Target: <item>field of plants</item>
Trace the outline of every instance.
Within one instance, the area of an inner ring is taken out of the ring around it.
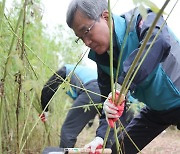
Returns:
[[[52,100],[51,104],[49,121],[46,123],[42,123],[39,118],[39,115],[42,111],[40,104],[40,97],[42,88],[45,83],[52,74],[65,63],[77,63],[82,53],[81,47],[77,46],[74,41],[74,35],[71,33],[65,30],[63,26],[59,25],[56,30],[56,34],[49,36],[45,31],[45,26],[43,25],[41,20],[43,15],[41,11],[41,4],[38,0],[32,1],[26,0],[21,2],[14,0],[12,9],[7,11],[6,8],[6,0],[0,1],[0,73],[0,141],[0,153],[33,153],[42,151],[43,148],[48,145],[59,145],[59,133],[64,117],[68,110],[67,109],[70,105],[71,100],[64,95],[64,91],[60,89],[57,93],[55,98]],[[63,34],[67,33],[65,38]],[[71,47],[76,45],[76,48]]]

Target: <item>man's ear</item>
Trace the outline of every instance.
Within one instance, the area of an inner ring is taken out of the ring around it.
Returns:
[[[106,19],[104,20],[108,21],[109,15],[109,14],[108,10],[104,10],[106,11],[103,11],[102,15],[101,15],[103,19]]]

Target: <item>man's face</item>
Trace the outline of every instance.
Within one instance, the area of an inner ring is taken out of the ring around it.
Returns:
[[[105,13],[105,16],[103,14],[101,15],[99,20],[95,21],[96,20],[92,20],[83,15],[80,11],[77,11],[75,15],[73,23],[72,28],[75,33],[75,35],[85,43],[85,45],[89,47],[94,50],[97,54],[102,54],[109,50],[109,43],[110,45],[109,37],[109,32],[108,21],[108,17],[105,17],[106,15],[108,16],[108,12]]]

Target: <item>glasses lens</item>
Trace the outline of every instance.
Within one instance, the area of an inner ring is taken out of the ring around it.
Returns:
[[[79,40],[83,40],[84,36],[85,38],[86,36],[91,30],[94,26],[96,22],[96,19],[93,24],[85,31],[83,36],[80,38],[79,36],[75,41],[78,45]]]

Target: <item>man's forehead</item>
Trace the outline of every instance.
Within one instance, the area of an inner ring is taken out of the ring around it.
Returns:
[[[82,13],[80,11],[76,11],[75,15],[74,16],[73,24],[72,25],[74,31],[75,29],[76,33],[79,32],[77,33],[84,32],[86,30],[87,30],[88,27],[91,22],[91,19],[90,19]]]

